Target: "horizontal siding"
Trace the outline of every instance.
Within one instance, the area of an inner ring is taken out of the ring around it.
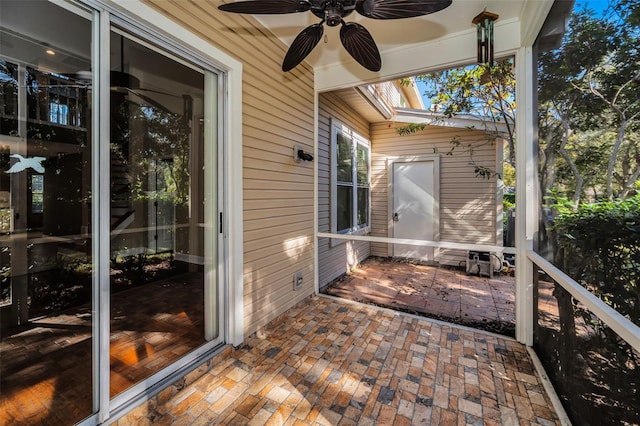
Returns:
[[[244,311],[245,335],[251,334],[306,297],[313,293],[313,164],[293,162],[293,144],[300,144],[311,152],[313,146],[314,106],[313,74],[311,68],[304,63],[288,73],[281,72],[281,62],[288,48],[270,32],[264,28],[250,15],[224,13],[219,11],[216,2],[172,0],[148,0],[147,3],[224,52],[234,57],[243,64],[243,142],[244,276]],[[305,284],[301,290],[293,292],[292,273],[303,270]]]
[[[473,162],[496,170],[496,145],[487,141],[482,132],[474,130],[429,126],[425,130],[412,135],[400,136],[396,133],[396,126],[385,123],[377,123],[371,126],[372,156],[372,235],[385,237],[389,236],[388,229],[392,224],[388,216],[388,157],[411,156],[429,156],[438,155],[440,159],[440,241],[467,243],[502,244],[501,237],[496,228],[496,204],[500,198],[497,194],[497,182],[495,178],[487,179],[476,176],[467,150],[473,149]],[[456,266],[465,259],[465,252],[453,250],[439,249],[437,259],[440,263]],[[389,252],[388,244],[374,243],[372,247],[372,255],[387,256]],[[462,142],[452,155],[446,155],[451,146],[450,142],[455,136]]]
[[[364,137],[369,139],[369,123],[338,97],[333,93],[319,95],[318,152],[317,162],[319,171],[318,180],[318,216],[320,232],[331,232],[330,177],[331,118],[336,119]],[[365,242],[338,242],[332,245],[331,239],[321,238],[318,242],[318,263],[319,285],[322,288],[335,279],[343,275],[351,268],[366,258],[370,256],[370,244]]]

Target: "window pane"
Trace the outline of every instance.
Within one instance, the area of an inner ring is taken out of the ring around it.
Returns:
[[[18,136],[18,67],[16,64],[6,61],[0,57],[0,134]],[[0,35],[1,38],[5,35]]]
[[[351,230],[352,224],[352,209],[353,211],[352,202],[353,199],[352,194],[352,188],[338,185],[337,190],[337,230],[338,232]]]
[[[368,224],[368,204],[369,188],[358,188],[357,193],[357,204],[358,226],[364,226]]]
[[[144,46],[114,31],[111,35],[111,256],[111,331],[110,338],[111,370],[110,395],[114,396],[150,376],[206,342],[204,311],[205,266],[204,243],[204,128],[201,120],[204,109],[204,74]]]
[[[358,144],[357,147],[357,180],[358,184],[368,184],[369,178],[369,162],[368,147]]]
[[[337,178],[338,182],[353,182],[352,155],[352,141],[341,133],[337,133]]]
[[[75,424],[93,413],[92,376],[93,320],[96,307],[92,305],[93,283],[92,163],[91,112],[91,80],[80,81],[74,76],[91,69],[92,22],[50,2],[40,1],[1,1],[0,9],[0,161],[0,348],[0,424]],[[82,122],[71,122],[71,97],[77,112],[85,118]],[[18,117],[18,111],[27,111],[27,117]]]
[[[32,175],[31,180],[31,213],[43,213],[44,189],[44,184],[43,175]]]

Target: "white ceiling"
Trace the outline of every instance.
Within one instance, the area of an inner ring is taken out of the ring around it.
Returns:
[[[534,0],[454,0],[451,6],[439,12],[421,17],[395,20],[376,20],[363,17],[355,12],[348,16],[344,20],[358,22],[367,28],[376,42],[384,60],[385,52],[400,48],[405,48],[439,39],[451,34],[467,31],[474,31],[474,26],[471,22],[474,17],[485,9],[499,15],[499,21],[520,20],[525,9],[525,4]],[[302,29],[321,20],[309,12],[281,15],[254,15],[257,19],[288,46]],[[339,26],[331,28],[325,25],[325,37],[307,58],[307,62],[316,67],[322,67],[340,62],[350,62],[351,58],[341,45],[339,38]]]

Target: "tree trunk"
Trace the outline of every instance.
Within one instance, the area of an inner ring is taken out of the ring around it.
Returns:
[[[560,153],[569,166],[576,180],[575,192],[573,198],[574,208],[578,207],[581,197],[584,180],[579,171],[575,163],[565,148],[568,140],[571,134],[570,122],[570,118],[566,116],[562,116],[562,141],[559,148]]]
[[[614,196],[613,185],[613,174],[619,151],[621,146],[624,139],[626,129],[628,122],[622,113],[619,113],[621,120],[617,133],[616,141],[613,148],[609,158],[607,170],[606,183],[606,195],[609,200],[613,200]]]
[[[573,356],[576,346],[577,337],[576,332],[575,321],[572,297],[559,283],[555,283],[553,294],[556,298],[558,307],[559,323],[559,348],[558,359],[563,380],[567,386],[571,386],[571,377],[575,361]],[[555,264],[564,266],[566,271],[564,250],[560,248],[556,251]],[[554,235],[556,243],[556,249],[559,245],[557,239],[557,235]]]

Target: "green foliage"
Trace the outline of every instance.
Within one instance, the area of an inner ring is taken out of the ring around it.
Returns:
[[[640,26],[640,0],[620,0],[618,3],[613,5],[613,13],[622,20],[627,22],[631,25]]]
[[[111,152],[121,165],[126,165],[131,172],[131,198],[135,200],[148,201],[171,201],[177,206],[187,206],[189,202],[190,169],[189,165],[191,144],[190,143],[191,130],[189,124],[182,115],[169,112],[153,106],[140,105],[122,102],[112,111],[114,126],[112,134]]]
[[[604,195],[610,199],[632,195],[630,188],[640,173],[640,160],[637,134],[640,129],[640,52],[638,48],[640,7],[640,0],[611,0],[606,13],[602,15],[580,4],[573,13],[560,47],[554,50],[541,52],[538,62],[539,127],[542,167],[540,175],[543,190],[554,189],[574,198],[576,203],[585,196],[592,198]]]
[[[503,195],[503,205],[506,207],[515,207],[515,194],[513,193],[506,193],[504,194]]]
[[[503,163],[503,169],[502,176],[503,184],[507,187],[509,187],[514,188],[516,184],[515,173],[515,167],[508,163]]]
[[[496,176],[496,177],[500,178],[500,175],[491,169],[487,167],[475,164],[471,164],[474,166],[474,172],[476,177],[478,177],[489,180],[492,176]]]
[[[475,65],[415,76],[416,80],[424,82],[433,89],[424,94],[431,98],[431,102],[438,116],[435,121],[461,115],[478,119],[482,126],[468,128],[476,130],[481,127],[486,133],[486,143],[493,144],[496,137],[500,137],[496,130],[496,123],[503,123],[507,129],[507,162],[514,163],[515,131],[515,76],[513,70],[513,62],[511,58],[501,61],[492,66],[482,65]],[[446,155],[452,156],[458,148],[468,155],[476,176],[485,179],[500,175],[497,171],[476,162],[473,158],[473,148],[470,144],[462,145],[457,136],[450,141],[451,145]],[[427,124],[411,123],[396,129],[397,133],[402,136],[416,133],[425,129]]]
[[[444,116],[449,118],[460,114],[469,114],[488,121],[513,123],[515,116],[515,78],[512,58],[497,62],[494,66],[479,65],[442,71],[437,73],[421,75],[418,79],[427,82],[429,87],[434,87],[427,95],[431,97],[431,101]]]
[[[422,131],[426,129],[426,124],[422,123],[410,123],[404,126],[396,128],[397,135],[404,136],[411,134],[417,133],[418,131]]]
[[[572,208],[572,203],[565,199],[560,198],[555,200],[554,208],[558,212],[553,228],[557,237],[558,248],[562,251],[563,266],[566,273],[602,300],[635,323],[640,325],[640,194],[624,200],[608,201],[580,205],[577,209]]]

